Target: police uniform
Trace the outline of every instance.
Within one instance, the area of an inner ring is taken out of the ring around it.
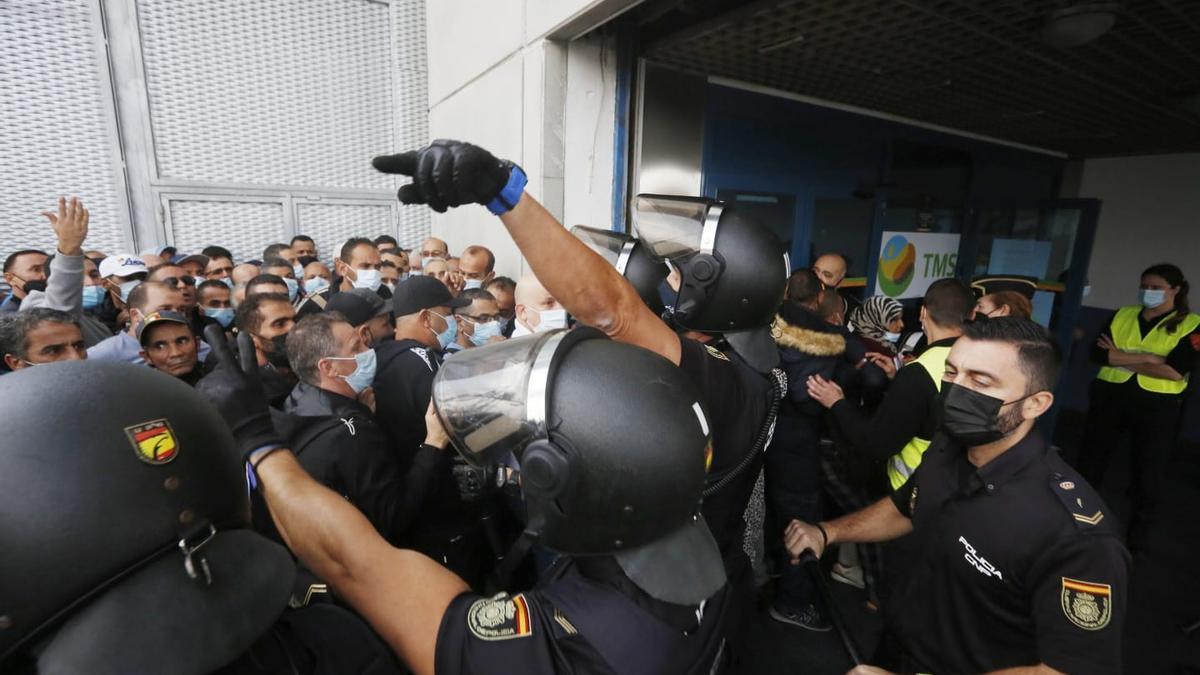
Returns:
[[[1096,487],[1101,486],[1114,449],[1124,442],[1125,433],[1130,434],[1134,460],[1133,500],[1134,518],[1143,521],[1149,517],[1158,497],[1175,440],[1189,373],[1200,363],[1200,315],[1188,314],[1171,333],[1163,325],[1175,312],[1148,320],[1143,317],[1141,304],[1119,309],[1103,333],[1121,350],[1156,354],[1164,357],[1166,364],[1184,376],[1178,381],[1132,373],[1129,369],[1109,366],[1107,351],[1094,345],[1091,359],[1102,366],[1090,389],[1090,402],[1085,435],[1078,464],[1079,471]]]
[[[965,448],[939,433],[913,477],[891,497],[901,513],[912,519],[914,544],[922,551],[886,606],[889,626],[896,630],[917,672],[983,672],[1042,663],[1063,672],[1116,673],[1121,671],[1121,637],[1128,592],[1129,556],[1115,533],[1107,509],[1093,489],[1034,431],[982,468],[969,463]]]
[[[725,648],[720,636],[728,618],[728,587],[699,606],[675,605],[654,600],[625,577],[614,561],[606,557],[572,559],[560,558],[537,589],[510,596],[504,593],[489,598],[466,592],[455,599],[444,614],[437,638],[435,668],[437,675],[496,672],[517,663],[523,673],[580,673],[614,675],[654,675],[662,673],[708,673]]]

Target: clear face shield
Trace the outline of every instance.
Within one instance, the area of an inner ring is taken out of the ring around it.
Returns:
[[[724,207],[722,203],[703,198],[643,194],[636,197],[634,205],[633,220],[635,230],[640,240],[654,257],[664,260],[676,260],[700,253],[711,255],[716,241],[717,226]]]
[[[520,453],[530,442],[547,438],[546,419],[546,393],[552,358],[568,331],[561,330],[531,335],[461,352],[445,362],[439,370],[433,384],[432,395],[435,408],[458,452],[471,465],[482,467],[497,463],[511,453]]]
[[[613,266],[619,274],[624,275],[634,248],[637,242],[635,238],[623,233],[582,226],[576,226],[571,229],[572,234]]]

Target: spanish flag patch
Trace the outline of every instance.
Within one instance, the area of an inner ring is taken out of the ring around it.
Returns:
[[[1112,590],[1110,585],[1083,581],[1062,577],[1061,603],[1064,614],[1071,622],[1082,629],[1092,631],[1099,630],[1107,626],[1111,618]]]

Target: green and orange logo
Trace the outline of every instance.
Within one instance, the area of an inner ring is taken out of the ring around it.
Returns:
[[[166,419],[158,419],[127,427],[125,431],[139,459],[149,464],[160,465],[168,463],[178,455],[178,444],[172,429]]]
[[[882,248],[879,263],[878,279],[880,288],[887,296],[894,297],[900,296],[911,284],[915,273],[916,251],[914,244],[908,241],[904,236],[897,234],[889,239]]]

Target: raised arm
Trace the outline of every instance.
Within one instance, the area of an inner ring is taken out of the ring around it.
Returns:
[[[321,577],[356,609],[416,674],[434,674],[436,640],[442,617],[453,598],[469,589],[459,577],[417,552],[398,549],[389,545],[362,514],[338,494],[319,484],[307,474],[281,441],[273,427],[257,371],[255,350],[247,332],[239,336],[240,359],[234,356],[219,326],[211,326],[205,331],[219,365],[215,371],[201,381],[197,388],[219,410],[237,439],[240,456],[252,465],[277,528],[289,547],[317,576]],[[444,442],[430,434],[435,445]]]
[[[499,160],[483,149],[466,143],[440,140],[423,149],[374,159],[374,166],[382,172],[413,176],[413,182],[400,188],[399,199],[406,204],[426,204],[439,212],[471,202],[486,205],[504,224],[542,284],[577,319],[604,332],[614,339],[655,351],[678,365],[682,353],[678,336],[645,306],[634,288],[612,266],[577,239],[525,190],[525,174],[511,162]]]

